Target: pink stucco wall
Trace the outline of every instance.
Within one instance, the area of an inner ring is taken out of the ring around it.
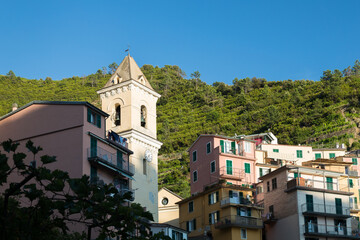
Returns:
[[[203,191],[205,186],[218,182],[220,177],[227,179],[228,182],[235,184],[246,184],[255,183],[255,142],[250,141],[250,151],[248,152],[243,151],[243,156],[240,156],[237,150],[236,154],[228,153],[221,153],[220,140],[225,140],[234,141],[233,139],[229,139],[214,135],[201,135],[189,150],[190,158],[191,188],[191,194]],[[221,174],[226,172],[226,160],[232,160],[233,176],[228,176]],[[212,161],[215,161],[216,168],[214,173],[210,173],[210,165]],[[245,163],[250,163],[250,173],[245,173]],[[194,183],[193,174],[194,170],[198,172],[198,180]],[[206,147],[209,142],[211,143],[211,153],[206,153]],[[197,151],[197,161],[193,162],[193,152]],[[240,141],[244,142],[246,140],[238,140],[235,142],[239,143]]]

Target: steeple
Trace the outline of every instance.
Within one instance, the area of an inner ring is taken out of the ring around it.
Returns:
[[[153,90],[152,86],[151,86],[146,77],[142,72],[141,70],[133,58],[132,58],[129,53],[123,60],[109,80],[105,85],[104,88],[118,84],[131,80],[134,80],[145,86],[150,89]]]

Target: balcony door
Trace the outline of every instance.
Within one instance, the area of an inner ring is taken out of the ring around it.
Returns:
[[[305,219],[305,232],[308,233],[317,233],[318,231],[317,218],[315,217],[306,216]]]
[[[90,152],[90,157],[96,157],[97,155],[97,139],[93,137],[91,137]]]
[[[312,212],[314,211],[313,196],[314,195],[308,195],[307,193],[306,198],[306,208],[307,212]]]
[[[336,213],[337,214],[342,215],[342,202],[340,198],[335,198]]]

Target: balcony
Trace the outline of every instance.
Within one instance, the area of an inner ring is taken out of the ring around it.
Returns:
[[[308,223],[308,224],[303,225],[304,233],[305,236],[312,237],[323,237],[330,238],[349,239],[359,239],[358,231],[356,230],[353,231],[351,227],[328,225],[316,224],[312,223]]]
[[[349,192],[349,187],[347,182],[342,184],[338,183],[329,182],[317,180],[308,179],[300,178],[293,178],[287,182],[287,190],[285,191],[290,191],[295,189],[312,190],[331,192],[338,191],[346,193],[348,193],[348,195],[352,195],[353,194]]]
[[[346,219],[351,217],[350,214],[350,208],[348,207],[344,207],[333,205],[328,205],[312,203],[305,203],[301,205],[301,207],[303,215],[314,216],[326,216],[340,218]]]
[[[358,177],[358,172],[357,171],[349,170],[348,173],[349,176]]]
[[[231,216],[224,217],[219,220],[215,225],[216,230],[217,229],[221,229],[233,227],[241,227],[246,228],[259,229],[263,228],[263,223],[261,219],[259,218],[246,217],[235,215],[229,215]]]
[[[351,203],[350,213],[351,212],[352,213],[356,213],[360,212],[360,206],[356,203]]]
[[[109,168],[111,170],[118,172],[118,171],[123,172],[127,174],[134,175],[135,169],[133,164],[129,163],[129,161],[122,160],[118,158],[117,154],[111,153],[99,147],[95,149],[88,148],[87,151],[88,160]]]
[[[241,180],[245,178],[245,170],[243,169],[228,167],[225,166],[220,168],[220,177],[228,179]]]
[[[235,206],[240,205],[244,205],[257,208],[260,209],[264,209],[261,206],[257,205],[256,205],[250,200],[246,198],[232,197],[233,198],[227,197],[222,199],[220,205],[222,206],[220,207],[225,207],[233,205]]]

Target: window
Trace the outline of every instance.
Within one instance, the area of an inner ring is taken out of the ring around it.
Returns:
[[[297,154],[297,158],[302,158],[303,156],[302,150],[297,150],[296,152]]]
[[[313,196],[313,195],[306,194],[306,209],[308,212],[312,212],[314,211]]]
[[[197,151],[195,150],[194,152],[193,150],[192,157],[193,162],[196,162],[197,160]]]
[[[216,165],[215,161],[212,161],[210,164],[210,172],[213,173],[216,171]]]
[[[97,139],[93,137],[91,137],[90,148],[90,157],[97,157]]]
[[[221,152],[224,153],[231,153],[235,154],[236,150],[236,146],[235,142],[226,141],[224,140],[220,140],[220,144]]]
[[[232,165],[232,161],[230,160],[226,160],[226,174],[228,175],[232,175],[233,173]]]
[[[241,232],[241,239],[247,239],[247,229],[243,229],[242,227],[240,234]]]
[[[188,203],[188,210],[189,212],[193,212],[194,208],[194,204],[193,201],[192,201]]]
[[[209,224],[214,224],[219,221],[220,217],[220,212],[218,211],[214,212],[209,214]]]
[[[352,188],[353,188],[353,180],[351,179],[349,179],[349,187]]]
[[[263,175],[263,169],[261,168],[259,168],[259,174],[261,178]]]
[[[315,160],[318,159],[322,158],[321,157],[321,153],[315,153]]]
[[[250,173],[250,164],[248,163],[243,164],[245,165],[245,173]]]
[[[326,177],[327,189],[329,190],[333,190],[333,179],[330,177]]]
[[[357,165],[357,158],[352,158],[352,161],[353,165]]]
[[[229,190],[229,198],[233,198],[234,194],[232,190]]]
[[[170,239],[175,240],[183,240],[184,238],[183,239],[183,234],[177,231],[173,230],[172,231],[172,238]]]
[[[251,142],[249,142],[245,141],[245,152],[250,153],[251,151]]]
[[[91,166],[90,169],[90,181],[93,185],[94,184],[97,182],[97,168],[93,166]]]
[[[192,219],[194,220],[188,221],[186,222],[187,226],[186,227],[187,231],[190,232],[194,230],[196,230],[196,219]]]
[[[208,142],[206,146],[206,152],[207,154],[211,153],[211,142]]]
[[[329,153],[329,158],[332,159],[330,158],[335,158],[335,153]]]
[[[121,169],[123,168],[123,161],[124,163],[123,157],[123,153],[121,151],[117,150],[117,167]]]
[[[198,179],[198,173],[196,169],[193,173],[193,182],[196,182]]]
[[[339,198],[335,198],[335,204],[336,210],[336,214],[338,214],[342,215],[342,200]]]
[[[272,188],[273,190],[277,189],[277,180],[278,179],[274,178],[272,180]]]
[[[164,206],[168,204],[169,201],[168,198],[164,197],[166,198],[163,198],[161,202]]]
[[[121,109],[120,105],[116,105],[115,108],[115,115],[114,120],[115,126],[119,126],[121,123]]]
[[[267,181],[267,192],[270,192],[270,183],[271,182]]]
[[[141,114],[140,118],[141,126],[145,128],[146,127],[147,113],[146,108],[143,104],[141,107],[141,112],[140,116]]]
[[[269,212],[271,215],[271,217],[274,217],[274,206],[272,205],[270,206],[269,207]]]
[[[251,217],[251,208],[241,207],[237,207],[237,214],[238,216],[242,216]]]
[[[98,114],[94,112],[89,108],[87,108],[87,121],[95,125],[100,128],[101,128],[101,116]]]
[[[147,173],[147,162],[145,158],[143,160],[143,174],[146,175]]]
[[[273,149],[273,152],[278,153],[279,153],[279,149]]]
[[[217,203],[219,200],[219,192],[217,191],[215,192],[214,192],[208,195],[208,201],[209,205],[211,205]]]

